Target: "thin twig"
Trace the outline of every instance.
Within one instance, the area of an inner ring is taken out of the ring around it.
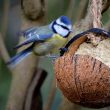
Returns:
[[[1,32],[4,38],[6,35],[6,33],[8,21],[8,15],[10,2],[9,0],[4,0],[3,12],[1,26]]]
[[[44,110],[50,110],[53,102],[56,91],[56,83],[55,79],[53,79],[51,87],[49,94],[47,98],[48,99],[44,106]]]
[[[110,0],[103,0],[102,3],[103,7],[102,14],[110,7]]]
[[[67,11],[67,15],[71,20],[73,16],[73,11],[75,3],[75,0],[70,0],[69,3]]]
[[[77,16],[76,21],[77,23],[80,19],[81,20],[82,17],[85,13],[85,9],[87,2],[87,0],[80,0],[80,2],[78,8]]]
[[[10,4],[9,0],[4,0],[3,13],[2,18],[1,27],[0,40],[0,51],[1,59],[2,57],[5,62],[9,61],[10,58],[7,50],[4,43],[3,38],[4,36],[5,38],[7,26],[8,17],[9,5]]]
[[[3,41],[3,38],[0,32],[0,54],[3,59],[5,62],[9,61],[10,58],[7,50]]]
[[[36,72],[35,70],[35,73],[32,79],[32,81],[29,87],[26,98],[25,103],[25,105],[24,110],[32,110],[30,109],[34,107],[33,104],[37,104],[36,100],[34,103],[34,100],[39,94],[40,89],[46,77],[47,73],[46,71],[39,69],[38,68]],[[36,109],[38,108],[33,108]]]

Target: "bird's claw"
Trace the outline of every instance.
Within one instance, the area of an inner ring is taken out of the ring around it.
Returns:
[[[68,51],[68,48],[63,47],[58,50],[65,52]]]

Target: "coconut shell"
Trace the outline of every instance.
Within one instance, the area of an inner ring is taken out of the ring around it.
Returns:
[[[75,54],[76,49],[74,50],[74,44],[71,44],[73,45],[69,48],[69,52],[65,53],[62,57],[58,58],[55,62],[55,66],[54,67],[57,83],[58,86],[62,92],[65,97],[72,102],[83,106],[85,107],[94,108],[101,108],[106,107],[110,105],[110,68],[105,64],[101,61],[100,61],[96,58],[89,55]],[[75,46],[76,48],[76,44]]]
[[[57,83],[58,85],[65,97],[67,97],[70,101],[83,106],[93,108],[101,108],[110,105],[110,69],[105,65],[101,62],[90,56],[86,55],[74,55],[73,57],[69,56],[65,56],[56,61],[57,65],[55,65]]]

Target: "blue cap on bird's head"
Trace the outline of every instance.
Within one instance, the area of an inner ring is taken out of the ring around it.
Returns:
[[[52,22],[50,26],[55,33],[59,34],[64,37],[67,37],[68,35],[72,30],[72,24],[70,20],[67,16],[60,16],[60,17],[56,19],[56,20]]]
[[[72,31],[72,24],[70,20],[67,16],[60,16],[56,21],[56,23],[69,29],[69,31]]]
[[[59,21],[60,19],[60,23],[61,22],[68,26],[71,26],[72,23],[71,23],[70,19],[66,16],[62,16],[57,19]],[[69,27],[71,28],[73,27]]]

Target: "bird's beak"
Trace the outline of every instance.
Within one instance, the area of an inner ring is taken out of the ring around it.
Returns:
[[[73,32],[72,28],[70,31],[71,32]]]

